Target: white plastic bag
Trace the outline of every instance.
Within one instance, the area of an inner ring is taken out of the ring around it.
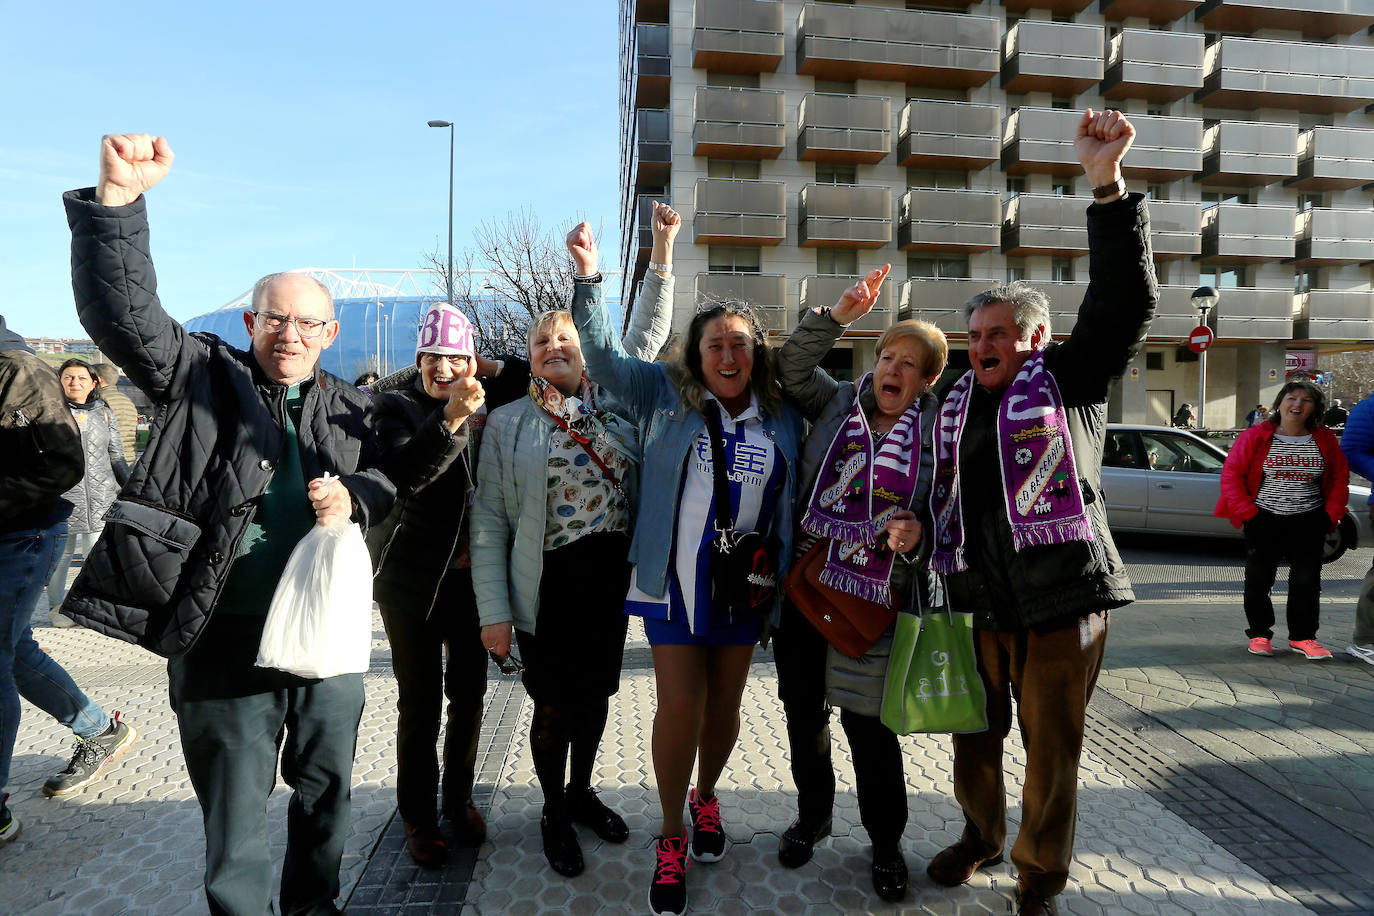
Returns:
[[[363,673],[368,671],[371,645],[372,562],[358,523],[315,525],[295,546],[273,595],[255,664],[310,678],[321,678],[350,673]]]

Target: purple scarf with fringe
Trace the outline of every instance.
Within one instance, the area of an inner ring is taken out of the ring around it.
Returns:
[[[1037,351],[1023,366],[1000,400],[997,417],[997,436],[1004,502],[1016,551],[1030,546],[1093,540],[1092,527],[1085,510],[1066,417],[1057,383],[1044,366],[1043,351]],[[936,472],[930,503],[937,533],[931,567],[944,575],[966,571],[958,452],[975,374],[970,370],[956,382],[942,406],[937,429]]]
[[[888,606],[892,603],[890,578],[895,556],[881,540],[888,519],[897,510],[909,508],[914,495],[919,466],[919,399],[904,412],[875,451],[871,430],[857,394],[871,384],[871,372],[859,381],[848,419],[836,433],[818,473],[801,528],[812,535],[830,539],[825,567],[820,576],[821,583],[851,595]]]

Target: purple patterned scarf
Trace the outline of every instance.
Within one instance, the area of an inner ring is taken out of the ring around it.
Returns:
[[[1016,551],[1029,546],[1093,540],[1092,527],[1085,510],[1064,408],[1056,382],[1043,365],[1043,351],[1038,351],[1025,362],[1001,399],[997,417],[997,435],[1004,501]],[[952,388],[941,410],[937,431],[936,474],[930,503],[937,533],[931,567],[944,574],[966,571],[958,452],[975,375],[970,369]]]
[[[819,581],[847,594],[885,605],[892,604],[890,581],[895,555],[884,547],[881,536],[892,513],[911,507],[919,466],[919,398],[902,414],[875,452],[871,430],[857,394],[871,384],[871,372],[859,381],[849,417],[837,432],[822,463],[801,527],[810,534],[830,539],[826,564]]]

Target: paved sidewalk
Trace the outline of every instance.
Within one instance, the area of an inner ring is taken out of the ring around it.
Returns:
[[[1082,771],[1076,859],[1062,909],[1070,914],[1374,913],[1374,831],[1367,814],[1374,783],[1374,668],[1342,658],[1318,665],[1286,655],[1263,660],[1245,654],[1239,603],[1240,559],[1221,547],[1173,554],[1174,543],[1131,542],[1125,552],[1142,601],[1114,615],[1107,662],[1093,706]],[[489,806],[490,838],[481,849],[457,854],[441,872],[420,872],[407,858],[394,806],[395,685],[378,623],[354,783],[354,818],[344,865],[344,899],[351,914],[572,912],[576,914],[644,912],[658,802],[647,750],[654,705],[652,670],[636,626],[594,780],[607,803],[624,814],[633,834],[625,846],[608,846],[583,830],[587,872],[570,882],[551,873],[540,854],[538,815],[541,802],[528,751],[529,706],[516,679],[492,677],[479,769],[478,805]],[[122,709],[142,736],[103,781],[70,800],[44,799],[38,788],[70,756],[70,735],[25,704],[10,791],[25,832],[0,853],[0,913],[203,913],[201,828],[166,700],[164,663],[145,652],[84,630],[40,628],[38,639],[106,709]],[[733,844],[724,861],[689,870],[691,912],[1007,913],[1015,878],[1010,863],[990,869],[954,892],[931,884],[922,871],[930,856],[957,837],[962,818],[951,794],[949,740],[941,735],[906,739],[910,801],[904,849],[912,871],[912,891],[904,907],[880,906],[869,885],[866,837],[859,823],[850,760],[839,728],[836,757],[839,779],[834,838],[820,845],[812,863],[794,872],[776,867],[777,837],[794,812],[783,725],[770,655],[760,652],[746,692],[740,745],[719,787],[727,831]],[[1343,648],[1353,614],[1353,598],[1371,553],[1364,549],[1327,568],[1321,635],[1332,649]],[[286,788],[280,785],[270,800],[275,858],[283,852]],[[1021,773],[1015,761],[1009,769],[1009,815],[1015,832]]]

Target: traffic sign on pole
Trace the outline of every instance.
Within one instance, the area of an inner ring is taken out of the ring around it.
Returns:
[[[1196,353],[1203,353],[1210,347],[1214,340],[1214,334],[1210,328],[1205,325],[1200,325],[1192,330],[1189,334],[1188,341],[1188,345],[1191,350]]]

